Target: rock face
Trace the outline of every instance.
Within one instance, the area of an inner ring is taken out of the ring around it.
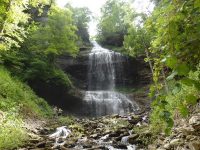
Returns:
[[[91,50],[92,49],[82,49],[77,57],[75,58],[65,55],[61,56],[57,59],[57,63],[59,67],[67,73],[70,74],[73,79],[75,86],[80,89],[85,90],[86,90],[88,86],[87,84],[87,80],[88,64],[88,55]]]
[[[124,56],[123,63],[122,61],[122,66],[123,68],[119,71],[123,70],[124,71],[119,74],[117,72],[116,81],[116,87],[134,87],[143,86],[149,84],[151,80],[150,70],[149,69],[148,64],[145,63],[143,57],[137,58],[131,58]],[[75,84],[77,87],[83,90],[87,90],[88,88],[88,82],[87,84],[88,76],[88,72],[89,56],[89,52],[92,50],[81,50],[80,53],[77,58],[73,58],[68,56],[62,56],[58,58],[57,63],[64,71],[68,73],[74,78]],[[123,79],[121,79],[120,74],[123,74]]]
[[[45,99],[52,105],[58,106],[63,109],[65,113],[68,113],[80,116],[81,115],[86,114],[86,110],[82,109],[84,96],[84,91],[88,90],[89,87],[88,82],[89,53],[91,52],[91,48],[81,48],[79,55],[75,58],[66,55],[60,56],[57,60],[57,65],[68,74],[69,74],[75,87],[74,89],[67,89],[60,85],[55,85],[46,83],[39,81],[34,81],[33,83],[29,83],[34,90],[37,94]],[[143,58],[132,59],[124,56],[121,69],[116,68],[116,72],[121,72],[116,74],[115,84],[116,88],[130,87],[136,89],[139,87],[145,86],[150,83],[150,71],[148,65],[144,63]],[[141,93],[141,95],[134,96],[130,96],[130,99],[136,99],[142,105],[147,102],[142,100],[146,98],[145,93]],[[124,74],[122,79],[120,74]]]
[[[124,88],[133,88],[137,89],[139,87],[143,87],[149,84],[151,80],[150,81],[151,76],[148,64],[144,63],[144,58],[142,57],[136,59],[130,58],[124,55],[122,59],[121,55],[119,61],[119,58],[113,59],[113,67],[115,67],[115,86],[117,89]],[[81,49],[79,55],[75,58],[66,55],[60,56],[57,60],[57,65],[68,74],[69,74],[72,79],[77,91],[86,91],[91,88],[91,85],[96,85],[96,81],[94,84],[87,81],[89,81],[88,70],[90,69],[90,65],[91,58],[89,61],[89,52],[90,54],[92,48],[90,49]],[[67,96],[67,94],[60,93],[61,90],[59,90],[60,95],[65,95],[67,98],[62,97],[62,102],[60,103],[62,108],[69,111],[70,112],[75,112],[77,110],[82,112],[78,113],[79,114],[87,114],[85,110],[81,109],[83,108],[81,100],[83,99],[83,94],[79,94],[75,93],[76,97],[74,100],[72,95]],[[147,101],[144,102],[143,99],[146,99],[146,94],[148,91],[145,94],[144,92],[140,95],[135,96],[130,95],[130,99],[134,100],[135,99],[144,106],[144,104]],[[70,110],[75,107],[75,111]],[[54,88],[55,91],[53,93],[57,91],[58,90]],[[56,103],[52,103],[56,105],[58,104]],[[73,103],[77,105],[71,105]],[[120,66],[118,65],[120,61]],[[50,101],[53,102],[53,100]],[[94,80],[89,80],[92,81]],[[50,93],[52,92],[47,92]]]

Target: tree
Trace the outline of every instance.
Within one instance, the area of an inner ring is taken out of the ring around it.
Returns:
[[[198,76],[200,75],[199,70],[199,63],[200,47],[198,43],[200,42],[199,34],[200,20],[199,16],[200,12],[200,5],[199,0],[193,0],[189,1],[185,0],[181,1],[161,1],[157,4],[156,8],[153,13],[144,25],[149,34],[152,34],[151,45],[149,51],[151,54],[151,60],[153,61],[154,67],[153,65],[154,70],[153,79],[155,84],[151,88],[153,95],[156,93],[155,90],[160,90],[153,104],[153,108],[152,117],[151,121],[157,124],[159,123],[164,125],[165,130],[168,134],[173,125],[173,116],[177,111],[181,114],[186,117],[190,111],[188,109],[190,105],[194,105],[199,97],[200,84]],[[169,92],[163,92],[164,84],[163,79],[169,83]],[[163,76],[163,72],[168,76]]]
[[[30,36],[27,40],[26,42],[27,46],[30,51],[33,51],[41,54],[47,56],[49,63],[53,63],[55,61],[55,57],[62,54],[66,53],[75,57],[78,52],[78,48],[76,45],[77,37],[75,33],[76,32],[76,28],[73,24],[72,15],[71,11],[68,9],[61,9],[55,6],[50,10],[49,14],[48,21],[40,24],[38,27],[36,25],[33,29]]]
[[[1,52],[2,59],[3,61],[3,65],[11,71],[15,75],[26,81],[31,82],[39,81],[47,83],[56,84],[67,86],[72,85],[67,75],[62,71],[55,65],[55,61],[58,56],[63,54],[67,54],[75,57],[78,52],[78,48],[76,44],[77,40],[76,32],[76,28],[73,24],[72,15],[71,11],[68,9],[61,9],[55,6],[51,6],[48,18],[46,22],[38,22],[32,25],[29,30],[29,34],[24,42],[20,45],[21,47],[17,49],[12,47],[12,50],[8,51]]]
[[[150,59],[149,53],[150,41],[150,36],[144,28],[140,26],[132,26],[128,29],[128,33],[124,38],[124,47],[130,56],[134,57],[145,54],[146,56],[146,61],[150,62],[149,63],[150,68],[153,75],[153,65],[151,60]]]
[[[40,4],[39,7],[41,7],[47,3],[49,2],[49,0],[45,0],[41,1],[37,0],[33,0],[29,1],[25,0],[1,0],[0,3],[0,50],[9,50],[12,46],[19,47],[20,47],[20,43],[22,43],[27,34],[27,30],[26,29],[28,22],[29,16],[30,18],[29,14],[26,13],[27,8],[30,6],[35,6],[39,4]]]
[[[100,43],[104,45],[122,46],[123,45],[124,35],[128,34],[127,33],[127,30],[131,21],[133,21],[133,18],[134,14],[133,10],[128,3],[122,0],[108,0],[105,5],[101,8],[102,15],[99,22],[98,27],[98,34],[97,38]]]
[[[72,11],[72,17],[74,25],[77,27],[76,35],[77,34],[79,38],[79,45],[81,46],[90,44],[88,28],[89,28],[89,25],[88,25],[91,20],[91,11],[86,7],[76,8],[75,6],[75,8],[70,5],[70,4],[66,4],[68,5],[64,6]]]

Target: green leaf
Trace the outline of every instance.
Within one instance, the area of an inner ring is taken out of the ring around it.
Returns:
[[[165,110],[161,112],[160,115],[161,118],[167,121],[169,119],[171,115],[172,114],[168,111]]]
[[[181,84],[177,83],[172,91],[172,92],[174,95],[180,92],[182,87]]]
[[[185,99],[188,104],[196,105],[195,104],[197,103],[197,99],[198,99],[195,95],[191,94],[190,94],[188,95],[187,95]]]
[[[189,72],[190,70],[188,66],[184,63],[179,65],[178,65],[175,70],[178,72],[178,75],[181,75],[179,76],[184,75],[186,76]]]
[[[170,57],[166,58],[166,64],[169,68],[173,69],[176,68],[178,61],[176,57]]]
[[[174,79],[174,78],[178,73],[175,71],[173,71],[171,75],[166,78],[166,80],[169,80],[167,81]]]
[[[195,0],[194,4],[194,8],[200,7],[200,0]]]
[[[194,87],[198,90],[200,90],[200,83],[199,82],[188,78],[183,78],[185,79],[180,80],[181,83],[186,85],[189,86],[196,86]]]
[[[165,132],[168,136],[171,132],[171,130],[174,125],[174,123],[173,119],[170,118],[166,121],[167,125],[167,126],[165,130]]]
[[[184,79],[180,80],[181,83],[186,85],[189,86],[193,86],[195,84],[195,80],[194,80],[187,78],[182,78]]]
[[[194,84],[196,89],[199,90],[200,90],[200,83],[196,81],[195,82]]]

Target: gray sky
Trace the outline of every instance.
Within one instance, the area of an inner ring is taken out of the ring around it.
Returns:
[[[57,0],[57,2],[58,6],[63,7],[66,3],[70,3],[75,7],[88,7],[93,14],[94,17],[99,17],[101,15],[100,12],[100,8],[105,4],[106,0]],[[133,6],[137,12],[143,12],[152,11],[153,9],[153,4],[148,0],[135,0],[133,4]],[[89,31],[91,36],[95,35],[96,33],[96,26],[97,22],[94,20],[90,22],[89,27]]]

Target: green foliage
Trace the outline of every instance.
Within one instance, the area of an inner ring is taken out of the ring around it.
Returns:
[[[195,5],[200,2],[198,0],[184,1],[170,1],[159,1],[153,13],[148,19],[145,24],[145,27],[150,35],[152,35],[151,40],[150,53],[151,51],[151,60],[153,60],[154,66],[154,73],[153,78],[154,82],[151,95],[156,97],[156,99],[153,104],[153,111],[151,116],[151,121],[154,127],[159,123],[161,124],[160,129],[164,129],[168,134],[173,126],[173,116],[179,112],[183,117],[187,117],[189,113],[189,106],[196,104],[197,100],[199,97],[199,63],[200,47],[198,43],[200,42],[199,36],[200,22],[200,18],[198,17],[200,13],[200,9],[199,5]],[[168,85],[169,91],[163,93],[163,89]],[[163,83],[166,83],[164,73],[168,74],[167,81],[167,85]],[[164,105],[159,105],[164,102]],[[164,70],[168,69],[168,71]]]
[[[145,30],[145,29],[139,26],[133,27],[135,26],[131,26],[128,30],[128,34],[124,37],[124,46],[129,55],[134,57],[145,53],[145,49],[146,51],[150,46],[150,38],[148,34]]]
[[[30,15],[26,13],[26,11],[30,6],[41,7],[45,4],[49,3],[49,0],[45,0],[41,1],[37,0],[33,0],[29,1],[25,0],[1,0],[0,5],[0,50],[9,50],[12,46],[16,47],[20,47],[20,43],[22,43],[27,34],[27,31],[28,19],[30,19]]]
[[[133,14],[133,10],[128,3],[122,0],[108,0],[101,10],[102,15],[99,22],[98,27],[98,35],[97,37],[98,41],[104,45],[122,46],[123,44],[124,36],[127,32],[127,29],[129,25],[133,18],[134,12]]]
[[[1,123],[0,130],[0,149],[13,149],[23,145],[28,139],[27,131],[22,127],[24,127],[24,123],[22,118],[27,117],[49,117],[53,114],[52,110],[48,104],[42,99],[37,97],[30,88],[16,79],[11,77],[9,73],[4,69],[1,66],[0,71],[0,125]]]
[[[20,111],[28,116],[34,116],[43,117],[47,116],[52,115],[52,111],[48,104],[42,99],[37,97],[29,87],[23,84],[18,80],[11,77],[9,73],[4,69],[2,68],[0,68],[0,108],[1,110],[6,112],[9,111],[14,112],[16,108],[20,108]]]
[[[45,55],[49,61],[49,62],[53,62],[55,61],[55,57],[64,53],[74,56],[78,53],[78,49],[76,45],[77,36],[75,35],[76,27],[73,25],[71,13],[68,9],[61,9],[57,7],[52,7],[49,13],[48,20],[48,21],[44,23],[40,23],[39,26],[34,26],[34,28],[32,28],[32,32],[30,32],[30,36],[25,43],[29,50],[36,52],[41,54],[39,55]]]
[[[86,7],[74,7],[76,8],[72,7],[69,3],[68,5],[67,3],[66,8],[69,8],[72,12],[72,16],[73,22],[77,29],[76,34],[77,34],[79,38],[78,43],[79,47],[81,47],[86,46],[90,44],[88,29],[89,27],[89,23],[91,20],[91,14],[90,10]]]
[[[2,60],[3,65],[11,71],[15,75],[21,78],[22,80],[30,82],[39,81],[45,82],[51,84],[64,85],[65,87],[69,87],[72,85],[67,75],[62,71],[55,65],[55,61],[58,56],[62,54],[67,54],[75,57],[78,52],[78,47],[77,49],[76,43],[77,37],[75,33],[76,29],[72,21],[71,12],[67,9],[62,9],[54,7],[50,10],[50,14],[47,22],[45,22],[33,25],[29,32],[30,34],[22,45],[20,49],[14,49],[5,52],[1,52]]]
[[[25,129],[21,128],[23,127],[23,123],[22,119],[18,116],[17,112],[13,112],[9,111],[11,112],[6,112],[3,120],[0,120],[1,125],[0,128],[0,149],[4,150],[5,149],[9,150],[11,149],[18,148],[18,147],[23,145],[28,139],[28,137]]]
[[[154,84],[151,86],[149,95],[154,99],[152,106],[151,121],[152,129],[159,132],[165,130],[165,132],[169,134],[170,130],[173,126],[174,114],[180,113],[183,117],[187,117],[189,113],[189,108],[191,105],[195,105],[199,96],[200,87],[199,76],[199,68],[200,44],[196,44],[200,42],[200,17],[199,19],[200,11],[199,0],[195,0],[171,1],[167,0],[163,1],[157,0],[152,0],[155,2],[156,6],[152,14],[148,18],[143,20],[144,24],[139,26],[133,25],[128,29],[128,33],[125,37],[124,44],[128,54],[132,56],[136,56],[145,52],[147,57],[145,60],[149,62],[153,75]]]
[[[150,42],[151,36],[146,30],[143,26],[144,23],[147,18],[147,15],[142,13],[141,14],[137,14],[134,19],[134,23],[131,23],[128,29],[128,33],[125,35],[123,44],[124,46],[124,47],[130,56],[135,57],[139,55],[143,55],[145,54],[145,50],[146,52],[150,46]],[[135,23],[136,21],[140,23]]]

